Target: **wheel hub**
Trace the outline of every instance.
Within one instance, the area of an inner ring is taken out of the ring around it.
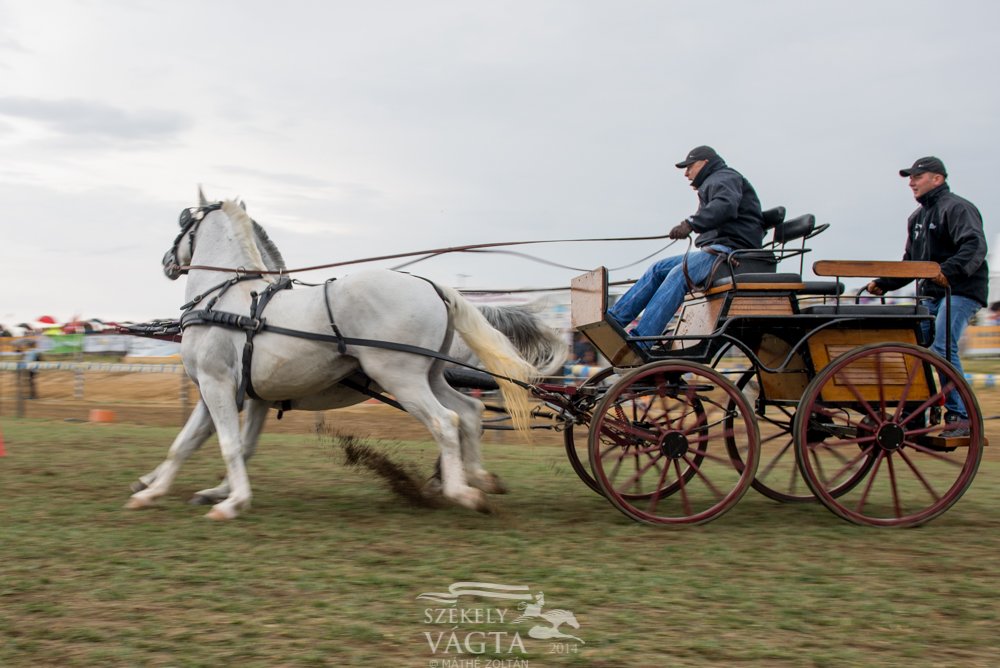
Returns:
[[[678,431],[674,431],[666,433],[660,445],[661,452],[667,457],[673,459],[678,459],[688,452],[688,439],[684,434]]]
[[[905,435],[905,431],[900,425],[893,423],[886,423],[879,428],[876,435],[876,441],[883,450],[897,450],[902,446]]]

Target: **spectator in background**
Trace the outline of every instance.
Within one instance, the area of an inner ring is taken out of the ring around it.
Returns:
[[[37,362],[39,357],[36,342],[31,339],[23,339],[23,344],[22,361],[26,363],[32,363]],[[32,400],[37,399],[36,380],[36,371],[33,367],[25,370],[27,381],[27,388],[28,394],[27,399]]]

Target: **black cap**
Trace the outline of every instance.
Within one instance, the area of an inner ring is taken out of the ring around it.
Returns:
[[[947,177],[947,171],[942,161],[938,157],[929,156],[920,158],[916,160],[911,168],[899,170],[900,176],[905,177],[913,176],[928,172],[935,173]]]
[[[718,155],[714,149],[708,146],[697,146],[689,152],[684,160],[676,164],[676,168],[685,168],[697,161],[704,160],[709,160],[718,157]]]

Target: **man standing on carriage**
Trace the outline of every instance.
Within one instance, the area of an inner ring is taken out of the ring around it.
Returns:
[[[668,235],[673,239],[688,238],[692,231],[696,233],[695,244],[698,250],[658,261],[608,310],[608,314],[624,327],[644,311],[641,321],[630,333],[634,336],[656,336],[662,334],[670,320],[683,302],[689,280],[698,287],[706,281],[719,258],[737,249],[760,249],[764,235],[762,210],[757,194],[748,180],[731,167],[710,146],[700,146],[691,150],[684,160],[676,164],[698,193],[699,205],[697,212],[672,229]]]
[[[958,353],[959,341],[973,315],[981,308],[987,306],[989,271],[986,260],[987,247],[981,214],[975,205],[951,192],[947,180],[947,171],[941,159],[931,156],[918,159],[911,167],[899,171],[900,176],[908,177],[910,189],[920,206],[909,216],[903,260],[939,262],[941,269],[937,278],[921,282],[917,295],[928,298],[925,304],[935,319],[935,332],[932,350],[949,361],[961,374],[962,368]],[[952,390],[946,397],[946,422],[955,424],[953,428],[942,433],[941,437],[959,437],[969,435],[967,412],[956,391]],[[911,280],[879,278],[870,282],[866,288],[873,296],[904,287]],[[949,286],[951,290],[950,322],[951,332],[951,351],[945,351],[947,319],[944,299]],[[923,323],[927,335],[930,323]]]

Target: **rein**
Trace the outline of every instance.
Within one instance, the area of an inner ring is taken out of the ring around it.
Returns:
[[[403,253],[392,254],[291,269],[275,270],[254,270],[254,274],[290,274],[386,260],[420,256],[427,256],[423,259],[454,252],[480,252],[484,249],[512,246],[563,243],[611,242],[616,241],[641,241],[666,239],[669,235],[657,235],[653,236],[593,238],[567,239],[496,242],[447,247]],[[193,270],[201,270],[227,272],[237,272],[237,268],[202,265],[174,265],[174,269],[181,273]],[[188,230],[184,229],[175,242],[175,249]]]

